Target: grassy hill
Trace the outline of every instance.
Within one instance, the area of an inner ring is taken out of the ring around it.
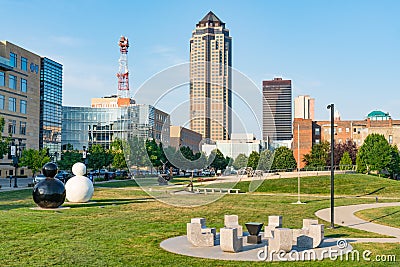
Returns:
[[[339,174],[335,176],[335,194],[338,195],[364,196],[399,197],[400,199],[400,181],[368,175],[360,174]],[[330,195],[330,176],[310,176],[310,177],[301,177],[301,193],[305,194],[326,195]],[[297,178],[284,178],[280,179],[272,179],[266,180],[257,188],[256,192],[273,193],[297,193]],[[241,190],[241,192],[248,192],[250,182],[240,182],[234,187]]]

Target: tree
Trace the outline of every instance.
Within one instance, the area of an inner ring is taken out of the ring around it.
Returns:
[[[221,151],[218,149],[212,151],[210,156],[211,158],[214,157],[214,159],[212,163],[209,165],[212,167],[216,170],[225,170],[230,160],[230,158],[225,158]],[[215,158],[214,156],[215,154]]]
[[[326,166],[328,159],[329,159],[330,143],[326,141],[323,142],[319,144],[314,144],[310,153],[304,155],[303,157],[303,161],[307,167],[322,167]]]
[[[146,140],[146,150],[151,163],[151,166],[148,166],[152,168],[153,167],[158,168],[163,165],[162,164],[160,160],[160,157],[161,153],[159,147],[154,139],[150,140]]]
[[[247,166],[248,158],[245,154],[239,154],[236,158],[233,163],[233,167],[238,170],[239,169],[243,168]]]
[[[93,168],[94,169],[100,169],[111,164],[113,159],[112,154],[107,152],[102,146],[97,144],[92,146],[89,151],[90,155],[88,158],[89,158],[89,167]]]
[[[352,160],[348,151],[345,151],[340,161],[339,166],[341,170],[347,170],[351,169],[352,164],[353,166]]]
[[[355,142],[348,140],[350,141],[348,141],[344,143],[335,143],[334,146],[334,165],[336,166],[340,165],[340,161],[342,158],[345,152],[348,152],[352,162],[352,163],[348,165],[352,165],[356,164],[356,159],[358,150],[356,145]],[[330,166],[330,150],[329,148],[327,161],[325,166]]]
[[[81,162],[82,160],[82,155],[79,151],[75,150],[66,150],[68,151],[63,151],[61,154],[61,160],[58,161],[57,164],[60,170],[71,170],[73,165],[78,162]]]
[[[0,134],[0,159],[3,159],[5,154],[7,154],[9,150],[9,146],[10,138],[3,138]],[[2,133],[4,129],[5,121],[3,117],[0,117],[0,132]]]
[[[251,167],[254,171],[255,170],[257,169],[260,157],[259,153],[255,151],[252,151],[248,159],[247,166],[247,167]]]
[[[391,148],[391,160],[388,169],[389,175],[390,173],[391,178],[395,178],[400,172],[400,156],[399,151],[396,145],[392,145]]]
[[[179,149],[182,154],[184,158],[191,161],[194,160],[194,155],[192,149],[191,149],[187,146],[181,146],[183,147],[179,147],[181,148]]]
[[[27,149],[22,151],[22,154],[19,160],[19,164],[17,164],[21,167],[27,167],[27,168],[32,170],[33,176],[34,176],[37,171],[42,169],[43,165],[49,162],[50,162],[50,158],[47,154],[47,150],[45,149],[38,150],[32,149]]]
[[[274,154],[272,151],[268,150],[265,150],[260,153],[260,154],[259,166],[257,167],[261,170],[262,170],[266,171],[271,170],[272,164],[273,164]]]
[[[286,147],[278,147],[274,152],[274,158],[272,166],[272,169],[276,170],[283,169],[292,170],[296,168],[297,164],[295,159],[293,155],[293,151]]]
[[[149,166],[151,165],[151,163],[148,156],[146,148],[146,141],[142,138],[136,136],[132,136],[127,143],[123,143],[128,159],[128,164],[136,167],[138,171],[140,167]]]
[[[386,170],[390,168],[390,164],[392,159],[392,149],[388,142],[383,135],[377,134],[370,134],[364,141],[363,145],[361,146],[357,155],[357,172],[367,172],[374,171],[381,172],[382,170]]]
[[[111,152],[113,156],[113,160],[112,165],[114,168],[121,169],[125,169],[128,167],[127,166],[123,149],[123,142],[121,139],[117,138],[110,144],[110,152]]]

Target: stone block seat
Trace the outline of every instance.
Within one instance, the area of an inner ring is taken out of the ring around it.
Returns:
[[[239,224],[238,219],[238,215],[225,215],[224,218],[224,226],[227,228],[236,228],[237,230],[237,235],[239,236],[243,236],[243,227],[240,225]]]
[[[220,246],[222,251],[227,252],[231,252],[235,253],[241,251],[243,247],[243,237],[239,236],[238,235],[238,229],[236,228],[229,228],[225,227],[220,229]]]
[[[293,244],[299,246],[297,247],[306,248],[317,248],[322,242],[324,238],[324,225],[322,224],[318,224],[318,220],[316,219],[303,219],[303,227],[300,229],[294,229],[292,230],[293,234]]]
[[[207,228],[206,226],[206,222],[205,218],[192,218],[190,223],[187,223],[187,238],[189,242],[198,247],[211,247],[215,245],[216,232],[216,228]]]
[[[269,251],[273,251],[277,252],[282,251],[288,252],[291,251],[292,247],[292,230],[288,228],[276,228],[275,230],[274,228],[273,238],[269,238],[269,242],[268,247]]]
[[[275,229],[278,228],[282,228],[282,216],[269,216],[268,219],[268,226],[267,224],[264,228],[264,237],[267,238],[273,238],[273,234]]]

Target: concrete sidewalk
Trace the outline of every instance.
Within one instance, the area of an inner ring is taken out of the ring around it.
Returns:
[[[398,228],[387,226],[366,221],[361,219],[354,215],[354,213],[362,210],[369,209],[379,208],[383,207],[400,206],[400,202],[394,202],[390,203],[385,203],[363,204],[356,205],[344,206],[335,207],[334,212],[335,219],[334,222],[335,224],[348,227],[366,231],[388,236],[392,236],[395,238],[352,238],[347,241],[354,242],[368,242],[391,243],[395,243],[400,242],[400,229]],[[330,220],[330,208],[326,208],[318,211],[314,214],[319,218],[329,222]]]

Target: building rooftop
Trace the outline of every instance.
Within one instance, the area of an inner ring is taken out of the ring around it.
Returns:
[[[197,25],[197,26],[204,25],[207,23],[213,23],[215,27],[216,26],[220,26],[220,25],[224,26],[226,24],[220,20],[212,11],[211,11],[207,13],[205,17],[201,20],[199,22]]]
[[[391,118],[390,117],[389,113],[386,113],[382,111],[377,110],[370,112],[367,116],[368,118],[377,117],[387,117]]]

